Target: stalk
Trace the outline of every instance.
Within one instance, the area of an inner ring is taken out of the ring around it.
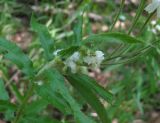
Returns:
[[[125,0],[121,0],[121,3],[120,8],[113,23],[111,26],[110,31],[112,31],[121,13],[124,6]]]

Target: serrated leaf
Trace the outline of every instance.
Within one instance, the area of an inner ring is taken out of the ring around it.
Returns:
[[[43,25],[38,23],[32,15],[31,22],[31,27],[38,35],[39,36],[41,45],[44,50],[45,55],[47,60],[49,61],[50,60],[53,58],[53,52],[54,42],[50,34],[49,33],[49,32],[46,26]]]
[[[47,80],[49,80],[50,86],[50,90],[49,90],[52,94],[55,93],[59,93],[61,96],[69,105],[75,118],[77,122],[78,123],[95,123],[95,122],[86,116],[81,112],[81,109],[79,105],[70,94],[68,90],[65,86],[64,79],[63,77],[57,70],[53,69],[51,70],[46,70],[43,75],[46,79]]]
[[[95,82],[97,81],[88,76],[83,74],[75,74],[77,75],[73,75],[71,76],[76,76],[77,79],[81,80],[81,83],[82,81],[85,85],[86,86],[93,90],[93,91],[99,95],[108,102],[111,103],[113,102],[113,96],[110,92],[106,90],[101,86],[97,83],[99,82]]]
[[[32,76],[34,75],[34,71],[33,67],[32,62],[22,51],[19,47],[15,44],[14,43],[2,38],[0,38],[0,48],[2,48],[6,53],[4,54],[5,58],[9,59],[12,62],[18,66],[22,71],[22,72],[31,77]]]
[[[107,112],[106,112],[105,108],[99,100],[93,91],[92,88],[91,88],[87,86],[85,86],[85,82],[84,82],[75,75],[71,75],[67,77],[68,80],[73,86],[82,96],[91,106],[97,113],[102,123],[106,123],[110,122],[110,121],[107,116]]]
[[[5,87],[3,82],[0,78],[0,100],[8,100],[9,98],[9,96],[6,90],[5,91]]]
[[[113,42],[128,43],[132,44],[137,43],[143,43],[143,41],[139,40],[136,38],[130,36],[126,34],[120,33],[114,33],[110,32],[112,33],[108,32],[110,33],[95,34],[89,36],[83,40],[83,44],[89,43],[93,43],[94,45],[95,41],[97,43],[105,42],[104,41],[109,42]]]

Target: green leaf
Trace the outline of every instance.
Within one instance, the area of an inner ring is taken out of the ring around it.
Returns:
[[[71,75],[67,76],[68,81],[70,82],[77,91],[79,91],[79,92],[82,96],[91,106],[97,113],[98,114],[100,119],[102,123],[106,123],[110,122],[110,121],[107,116],[107,112],[106,112],[105,108],[99,100],[93,91],[92,88],[91,88],[88,86],[86,86],[86,83],[75,75]]]
[[[42,86],[40,86],[36,87],[36,91],[39,96],[40,96],[50,104],[57,108],[62,112],[65,114],[70,114],[71,110],[70,112],[70,108],[68,104],[62,97],[62,96],[54,91],[53,84],[50,82],[44,82],[46,83]]]
[[[34,114],[32,115],[40,113],[42,111],[47,107],[48,103],[48,101],[41,99],[34,101],[30,103],[26,106],[24,111],[25,115],[29,115]]]
[[[87,86],[87,87],[92,89],[93,91],[99,95],[108,102],[111,103],[113,102],[113,95],[102,87],[102,86],[99,85],[98,82],[95,81],[95,80],[88,76],[83,74],[76,74],[76,77],[78,80],[82,80],[80,81],[86,84],[84,85]],[[75,75],[71,75],[74,76],[75,76]]]
[[[8,100],[9,98],[7,91],[6,92],[5,87],[3,82],[0,78],[0,100]]]
[[[7,110],[16,110],[16,106],[8,101],[6,100],[0,100],[0,112],[3,112]]]
[[[77,122],[78,123],[95,123],[95,122],[86,116],[81,112],[81,109],[79,105],[70,94],[68,90],[65,85],[64,79],[63,77],[57,70],[53,69],[54,70],[46,70],[43,75],[46,79],[46,80],[50,80],[48,81],[48,85],[50,89],[51,90],[49,90],[52,95],[54,94],[52,93],[59,93],[60,96],[61,94],[61,98],[63,98],[69,105],[73,114],[74,115]]]
[[[80,45],[81,43],[82,37],[83,31],[82,33],[83,19],[83,15],[80,14],[77,20],[77,22],[74,27],[74,32],[75,40],[74,45]]]
[[[22,103],[22,101],[24,98],[21,94],[16,84],[12,83],[11,84],[10,90],[11,88],[14,95],[15,95],[16,99],[19,103]]]
[[[142,41],[130,36],[126,34],[120,33],[104,33],[100,34],[94,34],[89,36],[83,40],[83,44],[90,43],[100,43],[104,41],[110,42],[114,42],[127,43],[133,44],[136,43],[142,43]]]
[[[46,26],[43,25],[38,23],[38,21],[37,23],[35,19],[32,15],[31,22],[31,27],[38,35],[39,36],[41,45],[44,50],[44,51],[46,58],[48,61],[52,59],[53,57],[53,52],[54,42],[50,34],[49,33],[49,32]]]
[[[0,48],[2,48],[6,53],[4,54],[5,58],[9,59],[11,61],[17,65],[22,71],[23,72],[27,75],[31,77],[32,76],[34,75],[34,71],[33,67],[32,62],[22,51],[19,47],[15,44],[14,43],[2,38],[0,38]]]
[[[48,116],[43,116],[33,115],[30,115],[26,116],[21,119],[21,123],[63,123],[55,119],[47,117]]]
[[[66,58],[68,58],[70,56],[81,47],[77,46],[73,46],[71,47],[70,47],[61,51],[58,53],[61,57]]]

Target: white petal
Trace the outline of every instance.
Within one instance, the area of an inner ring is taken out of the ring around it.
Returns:
[[[156,0],[154,1],[145,8],[145,9],[148,13],[152,13],[153,12],[160,6],[159,1]]]
[[[99,66],[104,59],[104,53],[101,51],[96,51],[96,62]]]
[[[83,58],[84,62],[88,64],[89,65],[90,65],[96,62],[96,58],[92,56],[87,56]]]
[[[151,23],[151,25],[154,25],[152,26],[156,25],[157,21],[156,23],[156,20],[152,20]]]
[[[156,25],[155,29],[156,28],[159,32],[160,30],[160,25]]]
[[[101,51],[97,51],[95,53],[97,58],[98,57],[103,57],[104,55],[105,54]]]
[[[57,53],[63,50],[61,49],[57,49],[57,50],[53,52],[53,55],[57,56],[55,55],[59,54]]]
[[[70,60],[66,60],[65,65],[70,68],[72,73],[76,73],[77,69],[77,67],[76,63]]]
[[[74,52],[76,53],[73,53],[72,57],[71,55],[69,59],[75,62],[77,62],[80,58],[80,53],[78,52]]]

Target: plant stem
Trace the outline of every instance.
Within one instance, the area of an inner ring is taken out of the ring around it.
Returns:
[[[113,23],[111,26],[110,31],[112,31],[114,27],[114,26],[116,23],[121,13],[124,6],[125,0],[121,0],[121,3],[120,8]]]
[[[128,34],[130,34],[137,23],[142,12],[143,12],[146,0],[141,0],[140,6],[139,7],[136,13],[137,13],[134,19],[131,27],[128,32]]]
[[[30,90],[28,90],[26,95],[22,103],[18,109],[16,115],[16,116],[13,122],[11,123],[18,123],[23,114],[23,111],[28,100],[32,94],[33,92],[34,87],[34,83],[32,81],[29,89]]]
[[[147,18],[147,19],[141,28],[139,34],[140,35],[147,24],[150,20],[152,16],[153,16],[156,11],[154,11],[154,12],[150,14]]]

